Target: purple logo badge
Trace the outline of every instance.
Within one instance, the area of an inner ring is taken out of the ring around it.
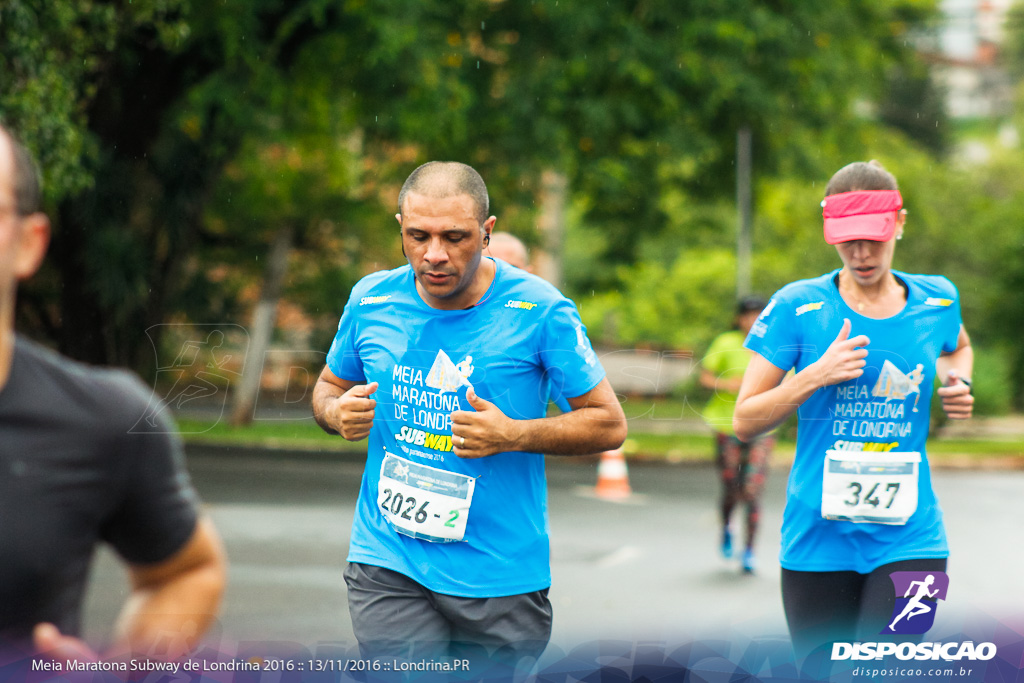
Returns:
[[[896,603],[888,625],[880,634],[923,634],[933,625],[937,600],[945,600],[949,581],[948,576],[943,572],[911,572],[891,572],[890,577],[894,585]]]

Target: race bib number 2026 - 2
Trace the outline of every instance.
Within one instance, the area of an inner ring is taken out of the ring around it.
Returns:
[[[472,477],[412,462],[386,452],[381,468],[377,503],[386,519],[398,533],[433,542],[458,542],[464,538],[476,480]]]
[[[864,523],[904,525],[918,508],[918,480],[921,455],[917,452],[861,452],[828,450],[825,457],[821,512],[823,518]]]

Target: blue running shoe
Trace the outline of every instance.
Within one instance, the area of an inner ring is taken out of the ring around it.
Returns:
[[[756,564],[753,550],[751,548],[747,548],[743,553],[742,562],[742,568],[744,573],[749,574],[754,574]]]
[[[731,558],[733,554],[732,537],[731,530],[727,527],[723,529],[721,547],[722,556],[726,559]]]

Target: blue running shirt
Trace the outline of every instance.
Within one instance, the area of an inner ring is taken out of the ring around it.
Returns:
[[[605,376],[573,303],[544,280],[496,260],[496,278],[478,305],[464,310],[438,310],[425,303],[416,290],[413,271],[407,266],[366,276],[353,288],[327,359],[328,368],[342,380],[377,382],[375,418],[369,437],[367,459],[351,535],[349,561],[384,567],[402,573],[435,592],[462,597],[494,597],[525,593],[551,586],[544,456],[538,453],[508,452],[478,459],[461,459],[452,452],[450,412],[472,409],[465,395],[469,386],[513,419],[544,418],[549,394],[577,397],[593,389]]]
[[[932,489],[926,451],[931,399],[939,354],[955,351],[962,321],[956,288],[944,277],[893,272],[908,288],[907,304],[898,315],[879,320],[861,316],[844,302],[835,283],[838,271],[789,284],[776,293],[751,330],[745,344],[781,370],[802,370],[821,356],[838,335],[845,317],[851,320],[850,338],[862,334],[869,337],[867,364],[860,378],[817,390],[799,409],[796,457],[789,478],[783,523],[780,562],[784,568],[801,571],[856,571],[865,574],[882,565],[900,560],[948,557],[948,550],[941,511]],[[826,451],[837,451],[828,467],[832,483],[846,471],[888,473],[844,480],[843,494],[827,508],[859,505],[862,522],[823,517],[823,480],[826,475]],[[909,481],[896,453],[919,452],[916,508],[903,523],[878,523],[876,515],[892,514],[906,499]]]

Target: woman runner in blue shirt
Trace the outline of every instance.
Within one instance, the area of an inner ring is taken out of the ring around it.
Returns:
[[[969,384],[974,360],[969,338],[961,323],[958,291],[945,277],[902,273],[891,268],[896,243],[903,235],[906,216],[895,177],[875,161],[853,163],[839,170],[828,183],[823,208],[825,241],[835,247],[844,266],[817,278],[791,283],[777,292],[753,327],[745,345],[756,353],[745,373],[734,415],[734,431],[741,440],[750,440],[778,426],[793,413],[798,412],[798,445],[788,484],[780,556],[783,604],[796,655],[801,659],[823,643],[894,639],[883,632],[892,620],[896,600],[892,572],[944,573],[948,553],[941,511],[932,488],[926,450],[932,387],[937,376],[943,385],[937,391],[947,416],[958,420],[971,417],[973,402]],[[935,616],[919,618],[910,630],[921,635]]]

